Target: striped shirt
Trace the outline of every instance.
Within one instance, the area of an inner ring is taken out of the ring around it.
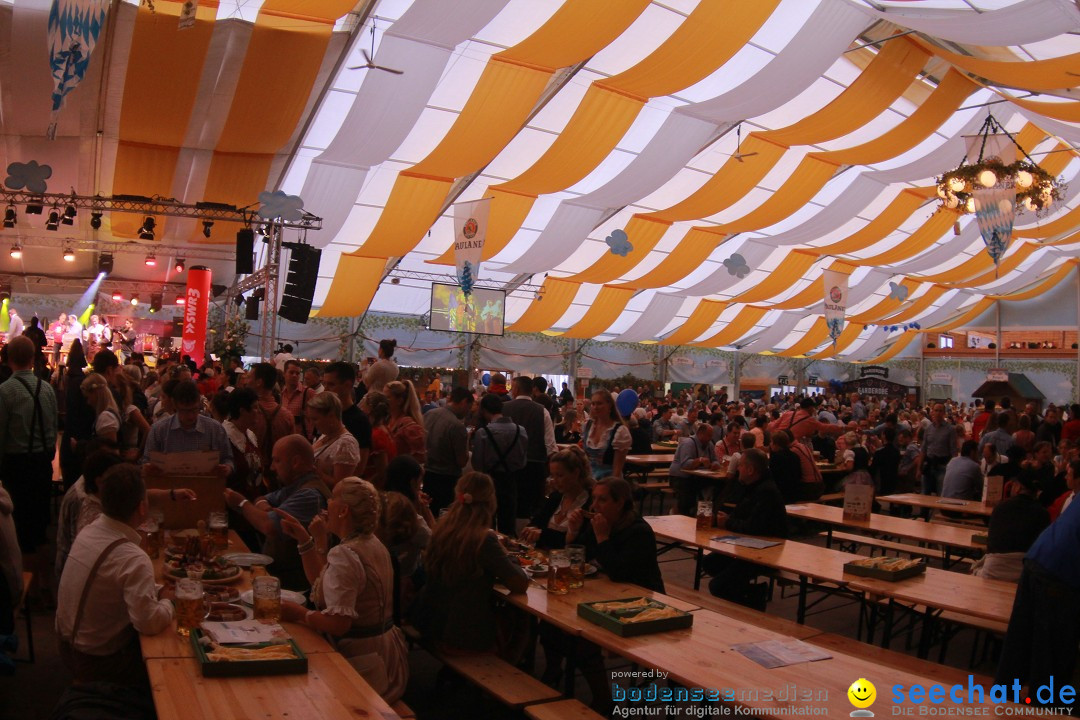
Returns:
[[[30,452],[46,452],[55,450],[57,433],[57,404],[53,389],[48,382],[41,381],[29,370],[20,370],[0,385],[0,433],[3,454],[24,454]],[[41,425],[34,416],[35,405],[34,396],[40,383],[39,399],[43,415]],[[29,445],[33,434],[33,447]]]

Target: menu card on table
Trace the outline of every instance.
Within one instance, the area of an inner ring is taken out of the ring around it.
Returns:
[[[713,541],[720,542],[757,549],[763,549],[781,544],[776,541],[772,541],[759,538],[728,535],[726,536],[719,536],[711,538]]]
[[[822,649],[808,644],[799,640],[776,640],[753,643],[738,644],[733,646],[736,651],[766,668],[771,669],[806,662],[810,662],[832,658],[829,653]]]
[[[213,640],[221,645],[240,644],[252,644],[272,642],[288,639],[288,634],[280,624],[266,624],[253,620],[226,622],[203,622],[201,626],[204,632]]]

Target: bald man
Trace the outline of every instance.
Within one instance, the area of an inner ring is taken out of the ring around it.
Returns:
[[[243,516],[264,538],[261,552],[275,558],[269,573],[279,578],[286,589],[302,591],[309,589],[310,585],[304,573],[301,559],[295,541],[282,532],[278,510],[287,513],[307,526],[318,513],[326,508],[326,504],[331,495],[329,488],[320,480],[316,471],[312,446],[303,435],[293,434],[279,439],[272,448],[271,466],[281,485],[279,489],[252,502],[236,491],[225,489],[225,501],[229,507]]]

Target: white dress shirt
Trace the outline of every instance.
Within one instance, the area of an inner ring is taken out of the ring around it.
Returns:
[[[56,630],[61,638],[72,640],[75,649],[88,654],[103,656],[119,651],[129,640],[131,627],[143,634],[151,635],[163,631],[173,619],[174,611],[170,601],[158,599],[151,560],[139,546],[139,535],[131,526],[103,515],[76,536],[60,581],[57,599]],[[100,567],[91,587],[77,637],[71,638],[79,601],[91,569],[105,548],[120,537],[130,541],[116,547]]]
[[[543,420],[544,426],[544,441],[546,452],[549,457],[558,451],[558,446],[555,440],[554,424],[550,415],[545,408]],[[524,398],[529,400],[535,402],[530,395],[516,395],[513,399],[517,399]]]

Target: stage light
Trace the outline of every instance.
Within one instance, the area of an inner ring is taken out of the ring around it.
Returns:
[[[90,225],[92,229],[96,230],[100,229],[102,222],[102,213],[96,211],[91,213]]]
[[[178,305],[184,305],[186,304],[186,300],[184,296],[182,295],[177,295],[175,299],[175,304]]]
[[[203,226],[203,234],[205,238],[211,238],[211,229],[215,223],[209,220],[204,220],[202,224]]]
[[[119,291],[115,291],[112,295],[113,300],[118,302],[123,301],[123,296],[121,292]]]
[[[17,216],[16,211],[13,205],[9,205],[6,210],[2,227],[10,229],[15,227],[17,220]]]
[[[138,294],[134,294],[131,298],[130,303],[131,305],[136,306],[139,304],[139,299]]]
[[[27,204],[25,210],[26,214],[30,214],[39,215],[43,213],[44,208],[39,198],[37,202],[32,202]]]
[[[178,274],[184,272],[185,268],[185,260],[182,258],[176,260],[174,267],[174,271]]]
[[[22,258],[22,249],[21,244],[17,243],[12,246],[10,252],[10,257],[17,260]]]
[[[139,231],[139,238],[146,240],[153,240],[155,236],[154,232],[156,224],[154,217],[147,215]]]
[[[99,274],[104,274],[106,275],[112,272],[114,263],[114,259],[112,253],[102,253],[99,255],[98,266]]]
[[[149,267],[156,267],[156,257],[154,253],[149,253],[144,260],[144,264]]]
[[[72,225],[77,214],[77,207],[73,204],[70,203],[66,205],[63,216],[61,220],[62,224],[67,225]]]
[[[45,225],[45,229],[51,231],[57,231],[59,226],[59,211],[58,206],[54,205],[48,217]]]
[[[64,261],[69,262],[74,262],[75,258],[75,254],[73,248],[68,247],[63,250],[63,257]]]

